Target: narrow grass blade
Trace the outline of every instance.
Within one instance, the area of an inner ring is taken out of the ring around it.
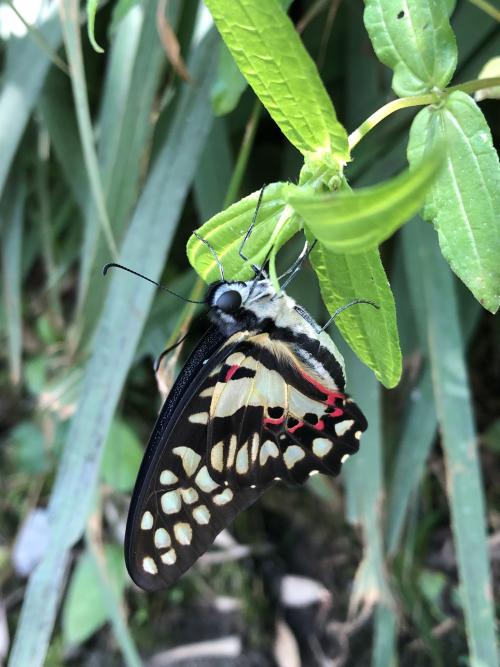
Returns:
[[[448,499],[450,506],[470,654],[473,664],[483,663],[493,667],[498,664],[498,658],[485,526],[486,520],[471,399],[464,357],[464,340],[460,327],[452,275],[440,254],[432,227],[423,223],[417,226],[419,245],[413,245],[412,252],[417,252],[421,269],[419,283],[412,283],[412,289],[423,292],[427,311],[427,340],[432,369],[433,388],[445,455]]]
[[[347,517],[350,522],[360,526],[362,531],[364,550],[363,559],[358,569],[353,587],[351,605],[355,607],[362,604],[373,605],[379,603],[390,604],[391,599],[384,566],[383,541],[381,526],[384,494],[383,487],[382,444],[380,401],[380,386],[368,368],[361,364],[349,350],[345,356],[347,372],[348,390],[354,397],[366,416],[369,426],[361,440],[359,452],[344,465],[347,496]]]
[[[10,380],[14,385],[18,385],[21,379],[22,331],[21,300],[21,284],[22,244],[24,217],[24,207],[26,194],[24,185],[20,180],[20,174],[16,173],[9,181],[9,186],[2,199],[0,206],[0,222],[2,253],[2,274],[4,303],[8,341],[8,353]]]
[[[403,428],[397,448],[396,462],[391,484],[387,510],[386,531],[386,539],[387,551],[389,555],[395,553],[398,546],[402,530],[412,495],[415,491],[425,471],[425,466],[431,446],[436,434],[437,425],[430,373],[430,369],[426,367],[413,391],[412,389],[403,423]]]
[[[66,50],[70,67],[72,85],[82,146],[90,188],[97,210],[97,222],[101,225],[112,257],[116,257],[118,252],[111,228],[107,210],[95,147],[86,86],[81,44],[79,17],[79,4],[77,0],[63,0],[60,5],[61,19]]]
[[[0,96],[0,144],[2,148],[0,160],[0,196],[4,188],[11,165],[34,105],[42,87],[46,74],[50,65],[50,57],[40,49],[31,36],[27,36],[21,39],[10,39],[7,47],[5,68],[3,72]],[[60,26],[57,15],[40,27],[40,32],[51,47],[55,48],[59,45],[61,38]]]
[[[372,667],[396,667],[397,663],[396,647],[397,631],[397,619],[394,610],[384,605],[378,605],[374,619],[374,642],[372,658]]]
[[[98,476],[101,452],[141,331],[155,292],[146,282],[131,281],[122,273],[116,272],[109,277],[110,283],[105,306],[95,336],[92,355],[86,369],[81,398],[69,431],[55,486],[49,504],[51,533],[47,552],[30,579],[10,660],[9,667],[37,667],[43,664],[48,643],[55,619],[63,578],[62,571],[67,560],[69,550],[83,532]],[[215,36],[212,32],[198,47],[189,67],[197,86],[185,86],[167,142],[159,152],[136,209],[124,242],[121,261],[129,266],[147,265],[149,276],[158,279],[171,243],[183,202],[195,173],[198,160],[212,122],[210,107],[210,87],[215,69]]]

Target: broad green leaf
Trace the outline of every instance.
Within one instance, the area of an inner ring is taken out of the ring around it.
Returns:
[[[397,328],[394,299],[377,249],[354,255],[344,255],[335,253],[319,243],[309,257],[318,276],[323,299],[330,313],[356,299],[364,299],[372,301],[379,306],[378,310],[367,304],[355,305],[342,312],[335,320],[335,324],[358,357],[373,370],[378,380],[388,388],[394,387],[400,379],[402,365]]]
[[[378,58],[386,65],[394,70],[393,89],[399,97],[421,94],[432,91],[433,88],[445,88],[451,79],[457,63],[457,51],[455,38],[448,19],[449,3],[444,0],[432,0],[425,2],[418,0],[366,0],[364,19],[365,25]]]
[[[66,646],[74,646],[83,643],[106,623],[109,619],[108,605],[103,592],[99,574],[92,555],[85,552],[79,559],[71,578],[62,613],[62,625],[64,642]],[[126,580],[126,572],[121,548],[111,545],[106,545],[104,550],[106,569],[110,584],[116,594],[121,594]]]
[[[133,7],[141,2],[141,0],[117,0],[113,7],[113,13],[111,22],[109,32],[112,36],[115,33],[119,26],[119,24]]]
[[[257,207],[260,191],[254,192],[211,218],[196,232],[210,244],[217,254],[223,266],[225,279],[250,279],[254,274],[250,264],[260,266],[271,248],[276,244],[282,245],[299,230],[299,224],[290,207],[287,207],[283,195],[285,183],[273,183],[266,187],[252,233],[245,245],[243,253],[249,261],[245,263],[239,254],[240,246],[251,224]],[[189,239],[187,246],[188,259],[198,273],[206,282],[210,283],[220,279],[220,273],[214,258],[208,247],[194,236]]]
[[[335,163],[343,164],[349,157],[346,131],[337,119],[333,105],[321,81],[316,66],[304,47],[292,23],[277,0],[207,0],[207,5],[224,40],[243,74],[284,134],[300,152],[325,162],[335,171]]]
[[[445,163],[428,196],[423,214],[425,218],[432,221],[437,231],[442,252],[452,269],[463,281],[482,305],[492,312],[496,312],[500,304],[500,165],[486,120],[475,103],[468,95],[458,91],[451,94],[444,105],[439,108],[428,107],[419,113],[412,124],[408,149],[408,158],[412,166],[418,165],[424,158],[432,143],[437,140],[444,144]]]
[[[116,418],[112,424],[105,444],[101,468],[101,474],[103,481],[115,489],[124,492],[130,492],[133,488],[143,454],[143,449],[137,436],[128,424]]]
[[[413,170],[407,170],[398,176],[379,185],[353,190],[348,189],[334,193],[324,194],[316,193],[305,188],[289,185],[285,192],[287,200],[299,214],[317,239],[328,248],[338,253],[358,253],[373,249],[390,236],[422,207],[427,193],[442,163],[441,154],[437,153]]]
[[[222,43],[219,50],[219,61],[217,75],[211,93],[213,107],[215,115],[219,116],[227,114],[236,108],[242,94],[248,85],[247,81],[240,71],[234,59],[226,45]],[[286,12],[292,0],[279,0]]]

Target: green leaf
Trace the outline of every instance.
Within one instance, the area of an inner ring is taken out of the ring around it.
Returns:
[[[84,553],[79,559],[71,578],[62,614],[62,625],[64,642],[66,646],[78,645],[84,642],[105,624],[109,619],[108,605],[103,593],[99,575],[92,554]],[[106,566],[106,571],[112,588],[117,595],[121,594],[126,580],[126,574],[121,547],[106,544],[104,551]]]
[[[412,125],[408,150],[408,158],[412,166],[419,164],[435,141],[443,142],[446,156],[445,164],[429,193],[423,214],[426,219],[432,220],[437,231],[442,252],[451,267],[486,309],[496,312],[500,304],[500,166],[497,154],[492,144],[491,134],[483,114],[472,99],[458,90],[452,93],[441,108],[428,107],[417,115]]]
[[[287,200],[302,217],[314,236],[328,248],[337,253],[358,253],[373,249],[390,236],[422,207],[427,193],[442,163],[442,155],[437,153],[413,170],[407,170],[398,176],[379,185],[353,190],[347,190],[326,194],[317,193],[303,187],[289,185],[285,192]]]
[[[319,243],[309,257],[319,279],[323,299],[330,313],[356,299],[364,299],[372,301],[379,306],[378,310],[367,304],[355,305],[342,312],[335,321],[335,324],[358,357],[373,370],[378,380],[389,388],[394,387],[400,379],[402,364],[396,320],[394,299],[377,249],[354,255],[337,254]]]
[[[366,0],[364,19],[365,25],[378,58],[394,71],[392,87],[399,97],[429,93],[436,87],[441,89],[445,88],[451,79],[457,63],[457,51],[455,37],[448,21],[449,3],[444,0],[433,0],[429,3],[418,0]]]
[[[224,40],[243,74],[286,137],[304,155],[313,154],[321,160],[328,162],[333,170],[335,163],[343,164],[349,157],[347,135],[342,125],[338,122],[333,105],[322,83],[315,64],[305,49],[292,23],[277,0],[207,0],[207,5]]]
[[[237,280],[250,279],[254,274],[250,264],[260,266],[270,248],[275,244],[282,245],[300,229],[299,224],[291,208],[287,207],[283,194],[286,183],[274,183],[266,186],[253,230],[244,248],[244,255],[250,260],[245,263],[239,254],[240,246],[251,224],[257,207],[260,191],[256,191],[214,216],[196,231],[204,239],[208,241],[217,254],[224,268],[225,279]],[[208,247],[193,235],[189,240],[187,246],[188,259],[201,277],[208,283],[220,280],[220,273],[214,258]]]
[[[118,491],[127,492],[132,491],[143,454],[143,450],[139,440],[130,426],[121,420],[115,419],[111,426],[104,448],[103,458],[101,466],[101,474],[103,481]]]

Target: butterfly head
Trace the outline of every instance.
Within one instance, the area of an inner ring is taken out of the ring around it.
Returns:
[[[253,280],[249,281],[220,281],[211,285],[206,295],[205,300],[210,309],[211,319],[218,324],[222,324],[229,330],[234,330],[252,325],[256,316],[256,309],[259,303],[270,300],[276,293],[269,280]]]

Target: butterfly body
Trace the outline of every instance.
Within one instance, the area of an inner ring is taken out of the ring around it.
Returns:
[[[329,336],[285,293],[276,293],[269,280],[253,280],[245,282],[218,282],[209,288],[206,298],[212,327],[199,343],[184,367],[165,402],[150,439],[136,484],[127,523],[125,551],[127,567],[135,582],[147,590],[155,590],[170,585],[206,551],[218,533],[277,479],[299,484],[315,473],[338,475],[343,459],[358,450],[360,435],[368,427],[363,414],[344,392],[345,377],[342,358]]]

